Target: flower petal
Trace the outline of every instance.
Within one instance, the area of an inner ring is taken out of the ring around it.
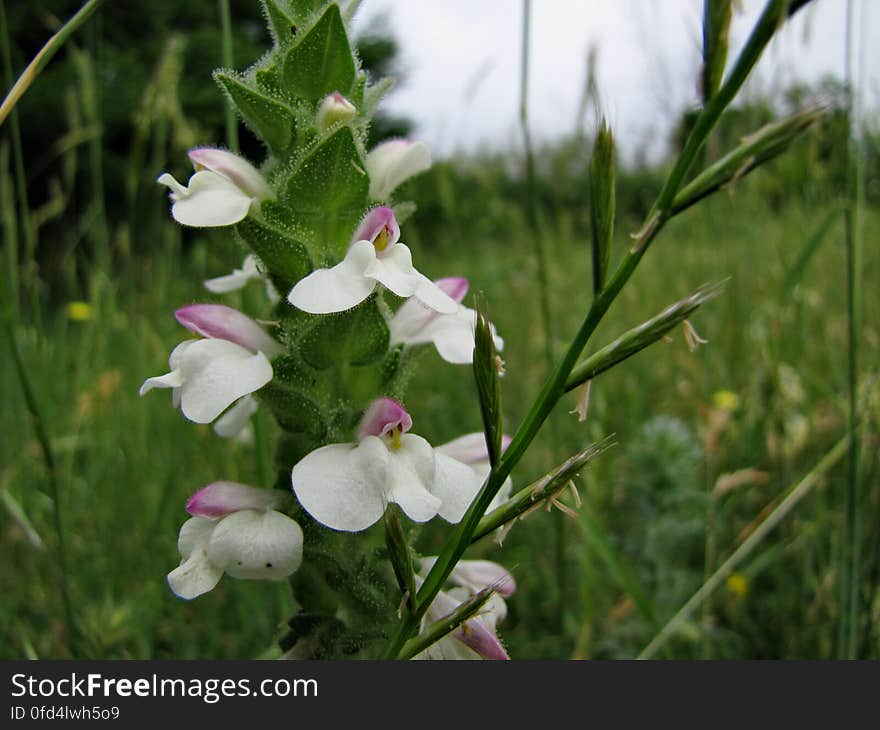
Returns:
[[[211,590],[222,577],[222,570],[211,564],[207,557],[206,548],[217,522],[201,517],[192,517],[181,526],[178,539],[178,547],[182,560],[181,564],[167,575],[167,579],[172,591],[180,597],[188,600]]]
[[[366,157],[365,164],[370,180],[370,197],[375,200],[387,200],[395,188],[412,176],[428,169],[431,164],[430,152],[424,143],[397,139],[388,141],[377,146]]]
[[[158,181],[172,187],[173,195],[172,215],[176,221],[184,225],[199,227],[214,227],[230,225],[239,222],[247,216],[253,199],[227,178],[208,170],[197,171],[190,179],[188,188],[184,189],[179,184],[173,185],[164,174]]]
[[[482,658],[493,660],[508,660],[509,656],[493,630],[483,621],[482,614],[463,623],[449,635],[436,644],[435,658],[475,658],[462,653],[460,648],[456,650],[448,643],[442,647],[438,646],[445,641],[459,641]],[[467,596],[454,596],[450,592],[440,591],[429,608],[427,614],[433,622],[439,620],[452,613]],[[485,612],[492,598],[483,608]]]
[[[409,431],[412,426],[412,418],[400,403],[388,397],[375,399],[367,409],[359,424],[357,431],[357,436],[359,440],[368,435],[381,436],[388,434],[398,428],[403,433]]]
[[[151,377],[144,381],[139,390],[139,395],[142,396],[154,388],[176,388],[181,386],[183,382],[182,374],[178,370],[174,370],[164,375]]]
[[[462,560],[457,563],[450,576],[451,581],[476,593],[486,588],[493,588],[499,596],[508,597],[516,591],[516,584],[512,574],[499,564],[488,560]],[[421,565],[425,569],[425,560]]]
[[[413,295],[419,283],[417,273],[412,264],[411,250],[404,244],[398,244],[386,250],[381,257],[377,256],[374,259],[364,271],[364,276],[374,279],[398,296],[409,297]]]
[[[480,431],[467,434],[435,447],[435,451],[445,454],[465,464],[471,464],[489,460],[489,455],[484,432]]]
[[[226,411],[214,424],[214,432],[222,438],[233,438],[239,435],[248,425],[251,418],[258,408],[257,400],[248,395],[241,398]]]
[[[191,496],[187,503],[186,508],[191,515],[209,518],[216,518],[243,510],[257,510],[278,509],[290,495],[277,489],[263,489],[228,481],[216,481],[204,487]]]
[[[262,351],[255,354],[237,344],[222,339],[205,339],[193,343],[184,353],[181,365],[184,381],[180,389],[181,410],[186,418],[197,423],[209,423],[219,416],[225,409],[240,398],[258,390],[273,378],[272,366]]]
[[[256,199],[273,198],[274,192],[256,168],[243,158],[229,151],[216,148],[205,147],[190,150],[188,156],[196,169],[203,168],[226,178],[251,198]]]
[[[194,516],[183,523],[179,532],[177,547],[180,554],[183,559],[189,558],[197,548],[206,547],[217,521],[198,516]]]
[[[398,504],[407,516],[415,522],[425,522],[433,518],[444,506],[441,498],[436,492],[436,486],[434,482],[435,458],[433,450],[426,440],[416,435],[408,434],[401,438],[401,447],[389,451],[387,478],[385,489],[388,501]]]
[[[302,556],[303,534],[298,524],[288,516],[273,510],[257,510],[247,509],[228,515],[218,522],[209,542],[207,553],[210,561],[233,577],[243,579],[257,579],[280,580],[292,574],[301,564]]]
[[[424,304],[442,314],[452,314],[456,312],[459,307],[458,303],[433,282],[425,276],[416,271],[417,279],[416,287],[413,295]]]
[[[482,485],[482,481],[476,474],[472,468],[444,454],[435,452],[435,471],[432,491],[443,503],[438,513],[442,518],[452,523],[458,523],[464,515]]]
[[[377,259],[373,245],[365,240],[356,243],[350,248],[343,261],[329,269],[318,269],[299,281],[293,288],[287,298],[292,305],[306,312],[317,314],[322,314],[345,311],[355,306],[368,297],[375,287],[376,283],[374,279],[365,277],[364,271]]]
[[[262,278],[262,276],[257,265],[255,256],[248,254],[243,261],[241,269],[235,269],[229,274],[203,281],[204,286],[211,292],[220,294],[238,290],[244,287],[249,281]]]
[[[172,591],[180,598],[190,600],[211,590],[216,586],[222,576],[223,571],[212,564],[208,558],[204,547],[200,546],[192,555],[167,575],[167,581]]]
[[[175,316],[179,323],[194,333],[210,338],[224,339],[254,351],[262,351],[271,357],[283,351],[282,345],[275,340],[255,321],[236,309],[221,304],[194,304],[175,310]]]
[[[303,507],[314,519],[332,529],[354,532],[363,530],[375,523],[383,514],[387,505],[384,489],[387,473],[388,449],[379,437],[367,436],[356,446],[345,444],[334,444],[318,448],[307,455],[294,466],[292,472],[293,491]]]

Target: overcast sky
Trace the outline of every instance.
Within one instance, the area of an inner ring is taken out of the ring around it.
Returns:
[[[603,104],[623,151],[648,146],[655,154],[663,150],[673,118],[696,97],[695,79],[700,57],[702,0],[533,0],[529,97],[531,127],[536,137],[547,138],[573,131],[585,78],[587,51],[594,43],[598,50],[598,78]],[[360,30],[384,15],[401,47],[401,65],[407,76],[386,102],[386,108],[416,119],[419,137],[428,142],[437,156],[484,147],[501,147],[519,143],[518,123],[522,13],[522,0],[365,0],[356,22]],[[790,22],[762,59],[749,90],[782,88],[793,79],[814,80],[829,72],[842,78],[845,60],[846,0],[816,0]],[[854,0],[859,21],[855,40],[866,46],[864,94],[866,107],[877,108],[880,91],[878,54],[869,51],[880,46],[880,1]],[[763,7],[763,0],[741,0],[733,21],[731,57],[738,51]]]

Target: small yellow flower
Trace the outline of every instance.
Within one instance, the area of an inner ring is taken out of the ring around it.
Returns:
[[[68,318],[73,321],[81,322],[89,320],[92,316],[92,305],[86,302],[80,301],[73,301],[68,303],[66,310]]]
[[[740,398],[735,392],[728,390],[718,390],[713,395],[713,405],[717,408],[729,412],[734,412],[738,410],[740,405]]]
[[[727,590],[737,599],[743,599],[748,592],[749,584],[748,580],[743,574],[738,572],[734,572],[729,575],[725,582]]]

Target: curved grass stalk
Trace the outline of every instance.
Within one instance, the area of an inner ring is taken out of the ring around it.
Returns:
[[[88,18],[101,4],[104,0],[88,0],[73,17],[58,30],[47,42],[21,74],[0,105],[0,126],[20,99],[51,59],[70,37]]]

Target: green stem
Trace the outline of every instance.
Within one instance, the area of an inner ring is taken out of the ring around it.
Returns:
[[[50,38],[18,78],[0,106],[0,126],[5,120],[17,103],[39,74],[66,41],[88,18],[100,5],[104,0],[88,0],[72,18]]]
[[[860,251],[860,165],[857,158],[853,166],[855,121],[854,88],[852,62],[854,11],[852,0],[847,1],[846,57],[845,75],[848,94],[847,109],[848,125],[844,162],[847,201],[844,214],[846,260],[847,334],[848,338],[847,359],[848,408],[847,417],[850,433],[854,435],[857,416],[858,378],[858,334],[860,327],[859,297]],[[838,657],[845,659],[857,659],[859,612],[860,554],[860,529],[858,513],[860,487],[859,482],[859,440],[851,437],[849,446],[847,479],[844,503],[844,548],[842,552],[841,587],[841,608],[838,638]]]
[[[17,110],[13,109],[10,115],[10,132],[14,164],[15,186],[18,205],[20,224],[24,242],[24,261],[30,263],[36,247],[36,242],[28,203],[23,151]],[[20,265],[18,257],[18,242],[10,239],[9,243],[11,304],[13,308],[13,314],[17,315],[20,302],[20,290],[21,286]],[[4,82],[8,87],[13,84],[11,53],[4,0],[0,0],[0,43],[2,43],[2,54]],[[35,312],[38,301],[38,292],[36,287],[32,287],[31,293],[35,298],[34,304]]]
[[[520,106],[520,122],[524,143],[527,200],[526,214],[534,247],[538,279],[537,284],[544,340],[544,350],[546,374],[552,370],[554,361],[553,350],[553,321],[550,299],[549,266],[546,245],[540,226],[537,203],[537,189],[533,147],[528,120],[528,86],[530,59],[529,53],[531,18],[531,0],[523,0]],[[553,517],[555,577],[559,590],[560,605],[556,613],[561,624],[563,620],[563,609],[568,591],[568,568],[565,555],[566,537],[565,515],[558,511]]]
[[[462,519],[455,527],[420,590],[416,607],[398,626],[386,649],[385,658],[397,658],[403,644],[418,627],[421,618],[470,544],[473,535],[493,498],[522,456],[565,391],[566,381],[587,343],[655,237],[673,215],[670,206],[699,149],[727,106],[733,99],[786,14],[788,3],[784,0],[769,0],[727,80],[699,116],[680,157],[652,208],[635,246],[626,254],[604,289],[594,298],[589,311],[559,364],[545,383],[527,415],[518,428],[511,443]]]
[[[231,18],[229,0],[218,0],[222,37],[222,63],[225,68],[232,68],[234,62],[233,55],[233,43],[231,25]],[[238,128],[236,115],[231,103],[224,99],[227,146],[232,152],[238,152],[239,148]]]

